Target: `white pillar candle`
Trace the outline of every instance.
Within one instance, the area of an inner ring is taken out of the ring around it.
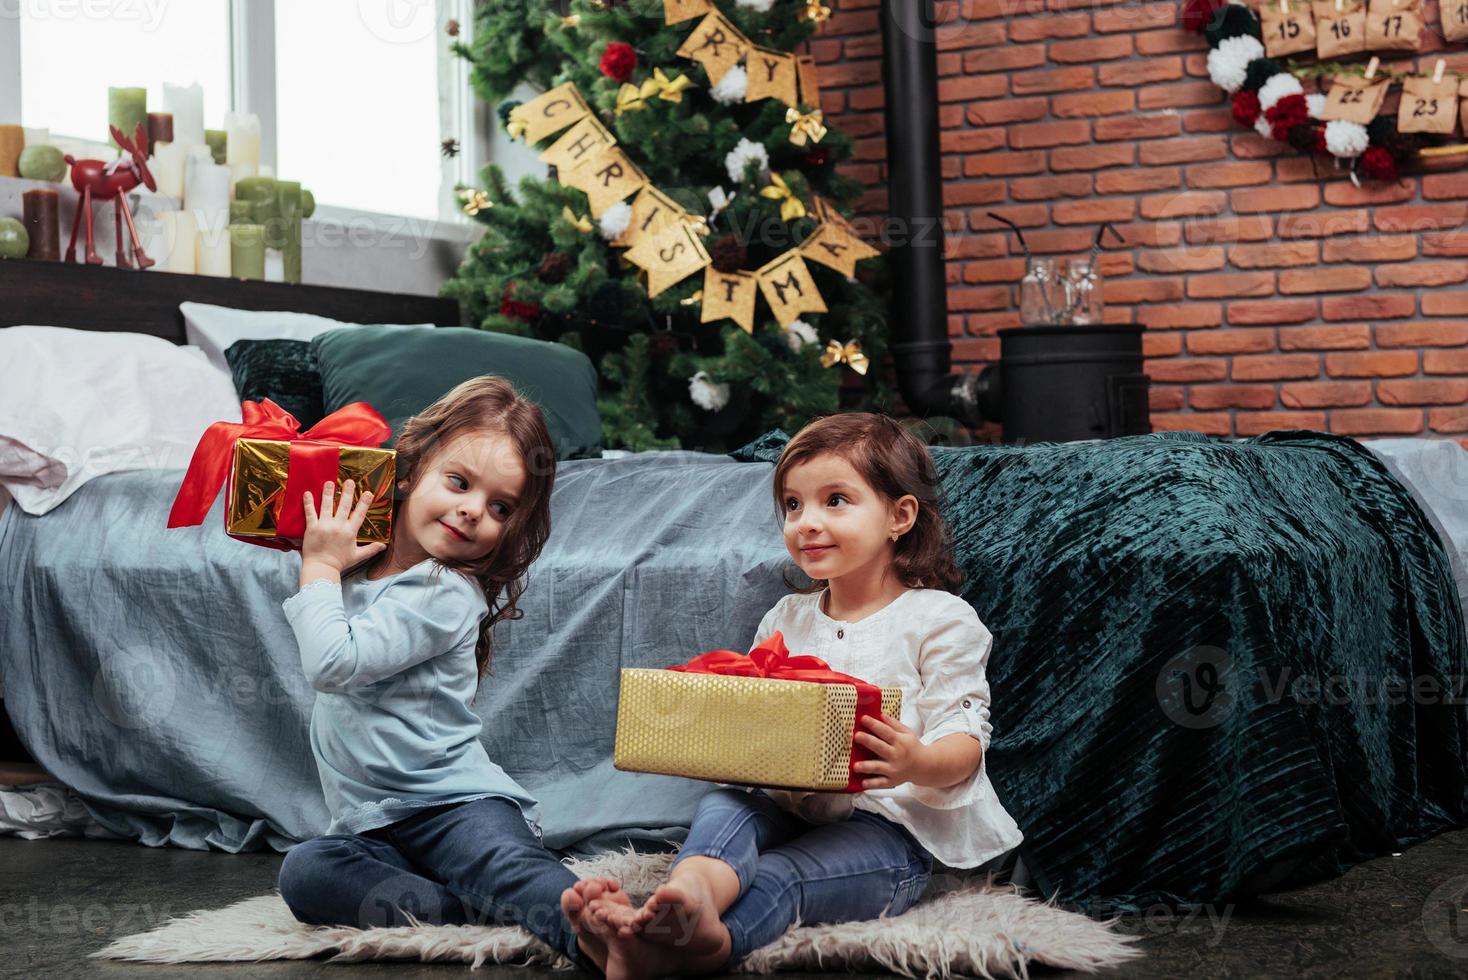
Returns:
[[[185,177],[185,206],[190,210],[207,212],[211,214],[222,212],[227,219],[229,206],[231,183],[230,169],[226,166],[215,164],[209,160],[191,156],[187,161]]]
[[[199,275],[226,277],[231,276],[231,243],[226,212],[221,220],[216,216],[205,217],[199,212],[193,212],[198,227],[195,256],[196,270]]]
[[[233,172],[234,180],[257,175],[260,162],[260,146],[261,124],[258,116],[252,113],[239,113],[231,112],[225,114],[225,128],[227,135],[226,162]]]
[[[184,178],[187,147],[176,143],[158,143],[153,150],[154,155],[149,165],[158,187],[158,193],[172,197],[181,207],[184,199]]]
[[[163,111],[174,113],[174,142],[183,145],[205,143],[203,117],[203,87],[197,82],[187,86],[165,83],[163,85]]]
[[[265,282],[285,283],[284,256],[279,250],[267,249],[265,253]]]

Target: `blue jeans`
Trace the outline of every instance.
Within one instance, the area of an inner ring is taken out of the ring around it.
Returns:
[[[552,947],[597,973],[596,967],[580,955],[575,934],[560,908],[560,894],[579,879],[535,837],[513,800],[491,797],[430,808],[392,824],[360,834],[321,836],[290,849],[279,872],[279,893],[301,923],[365,928],[409,925],[404,912],[427,924],[519,924]]]
[[[905,828],[875,813],[857,809],[848,820],[818,826],[784,810],[765,794],[721,787],[708,792],[699,802],[688,837],[674,864],[694,855],[716,858],[732,866],[739,880],[739,896],[721,918],[733,941],[727,968],[731,968],[752,951],[777,940],[795,921],[805,925],[872,919],[904,912],[919,900],[931,879],[933,857]]]

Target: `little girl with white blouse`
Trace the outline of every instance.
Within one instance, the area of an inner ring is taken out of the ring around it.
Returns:
[[[587,954],[613,980],[729,971],[750,952],[777,939],[795,922],[810,925],[898,915],[921,899],[936,860],[951,868],[989,870],[1007,866],[1024,837],[999,801],[986,771],[990,693],[984,674],[993,638],[969,604],[953,593],[963,582],[937,502],[936,468],[925,446],[890,417],[852,412],[817,420],[790,440],[774,470],[774,492],[788,552],[814,585],[782,599],[764,616],[753,642],[757,646],[778,630],[792,655],[816,655],[836,670],[903,691],[901,717],[870,718],[855,738],[874,758],[854,765],[864,787],[859,794],[799,793],[719,787],[703,796],[668,880],[642,907],[634,907],[616,880],[586,879],[563,892],[561,903]]]

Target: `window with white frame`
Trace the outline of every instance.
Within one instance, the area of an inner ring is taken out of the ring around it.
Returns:
[[[463,222],[453,190],[456,184],[474,185],[489,144],[488,112],[469,90],[468,66],[449,52],[445,24],[455,18],[466,35],[472,28],[472,0],[317,0],[289,3],[272,0],[191,0],[187,4],[142,0],[16,0],[13,13],[0,10],[0,119],[49,130],[58,137],[106,141],[108,86],[147,87],[150,110],[162,108],[162,82],[202,84],[207,128],[219,129],[231,109],[260,115],[262,164],[312,190],[325,216],[370,212],[426,220]],[[451,139],[458,154],[445,155],[440,148]]]

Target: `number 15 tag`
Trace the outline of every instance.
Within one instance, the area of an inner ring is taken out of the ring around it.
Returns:
[[[1308,0],[1263,0],[1258,11],[1261,21],[1261,28],[1267,54],[1271,57],[1315,50],[1316,45],[1316,29],[1314,16]]]

